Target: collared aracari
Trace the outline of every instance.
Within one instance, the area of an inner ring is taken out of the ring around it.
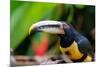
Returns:
[[[65,23],[63,25],[63,29],[65,33],[66,34],[62,35],[60,33],[59,37],[60,35],[60,49],[64,55],[65,54],[68,55],[69,58],[74,62],[86,62],[94,60],[93,59],[93,53],[91,47],[91,45],[87,38],[78,33],[72,26]]]
[[[58,21],[44,20],[46,21],[41,21],[32,25],[29,30],[29,35],[33,35],[35,31],[36,32],[44,32],[50,34],[56,34],[57,36],[58,38],[59,36],[58,41],[60,42],[59,46],[60,50],[64,56],[65,55],[68,56],[70,60],[71,59],[73,62],[79,62],[92,61],[93,57],[91,46],[87,38],[78,33],[71,25],[68,25],[68,24],[61,21],[62,22]],[[37,55],[42,55],[47,52],[47,50],[49,46],[47,45],[48,43],[48,35],[44,36],[47,38],[42,40],[44,41],[41,42],[41,49],[39,46],[35,51]]]

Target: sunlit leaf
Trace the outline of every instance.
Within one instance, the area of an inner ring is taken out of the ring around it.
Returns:
[[[24,4],[18,8],[15,9],[17,10],[14,10],[13,14],[11,16],[11,47],[15,49],[19,44],[28,34],[29,27],[34,23],[35,23],[43,19],[44,15],[45,15],[50,11],[55,8],[57,4],[42,3],[38,2],[38,3],[27,2],[23,2]],[[13,6],[15,6],[14,3]]]

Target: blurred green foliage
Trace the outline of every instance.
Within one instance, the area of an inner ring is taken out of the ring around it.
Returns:
[[[14,44],[10,46],[14,47],[12,48],[16,48],[21,41],[25,38],[28,33],[29,28],[32,24],[37,22],[43,19],[44,16],[46,18],[45,14],[46,15],[47,13],[47,19],[48,17],[48,16],[52,11],[55,7],[56,6],[58,5],[56,4],[50,4],[46,3],[40,4],[42,3],[35,3],[23,2],[19,3],[21,2],[17,2],[13,1],[11,5],[11,44]],[[50,17],[49,19],[51,19]],[[20,5],[22,6],[19,6]],[[57,16],[53,15],[56,16],[54,18]]]
[[[94,11],[94,6],[93,8],[91,7],[92,10],[91,11],[90,8],[88,10],[90,10],[87,16],[87,13],[84,12],[86,12],[85,9],[86,11],[88,7],[90,7],[91,6],[86,5],[76,5],[72,4],[74,5],[66,4],[54,3],[38,2],[33,2],[17,1],[11,0],[10,11],[11,22],[10,25],[11,25],[10,28],[11,36],[10,34],[11,38],[11,48],[16,49],[24,39],[28,36],[28,32],[29,28],[32,24],[42,20],[54,20],[63,21],[67,21],[68,23],[77,24],[76,21],[77,23],[76,18],[78,17],[74,18],[76,13],[77,13],[78,9],[80,11],[78,12],[83,11],[83,15],[82,13],[83,16],[86,15],[85,18],[86,16],[89,17],[91,15],[93,16],[92,18],[93,20],[94,18],[94,13],[95,13]],[[91,22],[93,22],[94,23],[92,27],[94,27],[95,23],[94,24],[95,20],[93,21],[89,22],[91,21],[89,21],[91,18],[92,17],[88,18],[88,20],[89,24],[87,23],[88,26],[87,27],[89,26],[90,22],[92,24]],[[91,14],[89,14],[91,12],[93,13]]]

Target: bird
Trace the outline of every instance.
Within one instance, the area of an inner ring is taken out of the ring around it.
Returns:
[[[37,57],[41,59],[36,59],[39,63],[41,63],[43,58],[45,58],[41,56],[45,56],[46,52],[47,53],[50,46],[49,43],[54,40],[56,40],[53,42],[58,42],[59,44],[58,43],[59,47],[58,45],[59,48],[57,48],[61,53],[62,55],[67,56],[63,58],[68,58],[71,60],[68,62],[80,62],[91,61],[93,60],[92,55],[92,51],[90,43],[87,38],[78,33],[71,25],[66,23],[66,22],[61,21],[47,20],[43,20],[31,25],[29,29],[29,34],[31,38],[33,44],[37,44],[32,46],[34,47],[32,47],[35,54],[36,54],[36,58],[37,58]],[[49,37],[51,37],[50,35],[52,35],[52,37],[57,37],[55,38],[57,39],[51,38],[51,41]],[[66,59],[63,60],[67,61]],[[41,35],[42,39],[40,37]],[[54,44],[53,46],[55,46]]]
[[[74,27],[73,29],[73,26],[69,24],[65,23],[63,25],[63,29],[65,33],[66,34],[62,35],[60,33],[59,37],[60,35],[60,50],[61,50],[63,54],[68,55],[70,59],[74,62],[89,62],[94,60],[93,55],[93,51],[90,43],[88,39],[76,31]]]

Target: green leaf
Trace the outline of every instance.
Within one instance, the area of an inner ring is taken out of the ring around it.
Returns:
[[[71,23],[74,15],[74,7],[72,6],[70,6],[70,11],[69,15],[67,19],[67,22]]]
[[[84,5],[76,5],[74,6],[80,9],[82,9],[86,6]]]
[[[49,12],[53,10],[56,6],[57,4],[52,3],[51,5],[51,3],[47,3],[35,2],[21,2],[25,4],[22,5],[20,6],[19,7],[12,11],[11,18],[11,46],[14,50],[20,43],[20,42],[24,40],[24,39],[28,34],[29,27],[34,23],[35,23],[43,19],[44,15],[45,15]],[[16,6],[14,3],[13,6]],[[15,0],[14,2],[16,2]],[[22,1],[18,1],[20,2]]]

